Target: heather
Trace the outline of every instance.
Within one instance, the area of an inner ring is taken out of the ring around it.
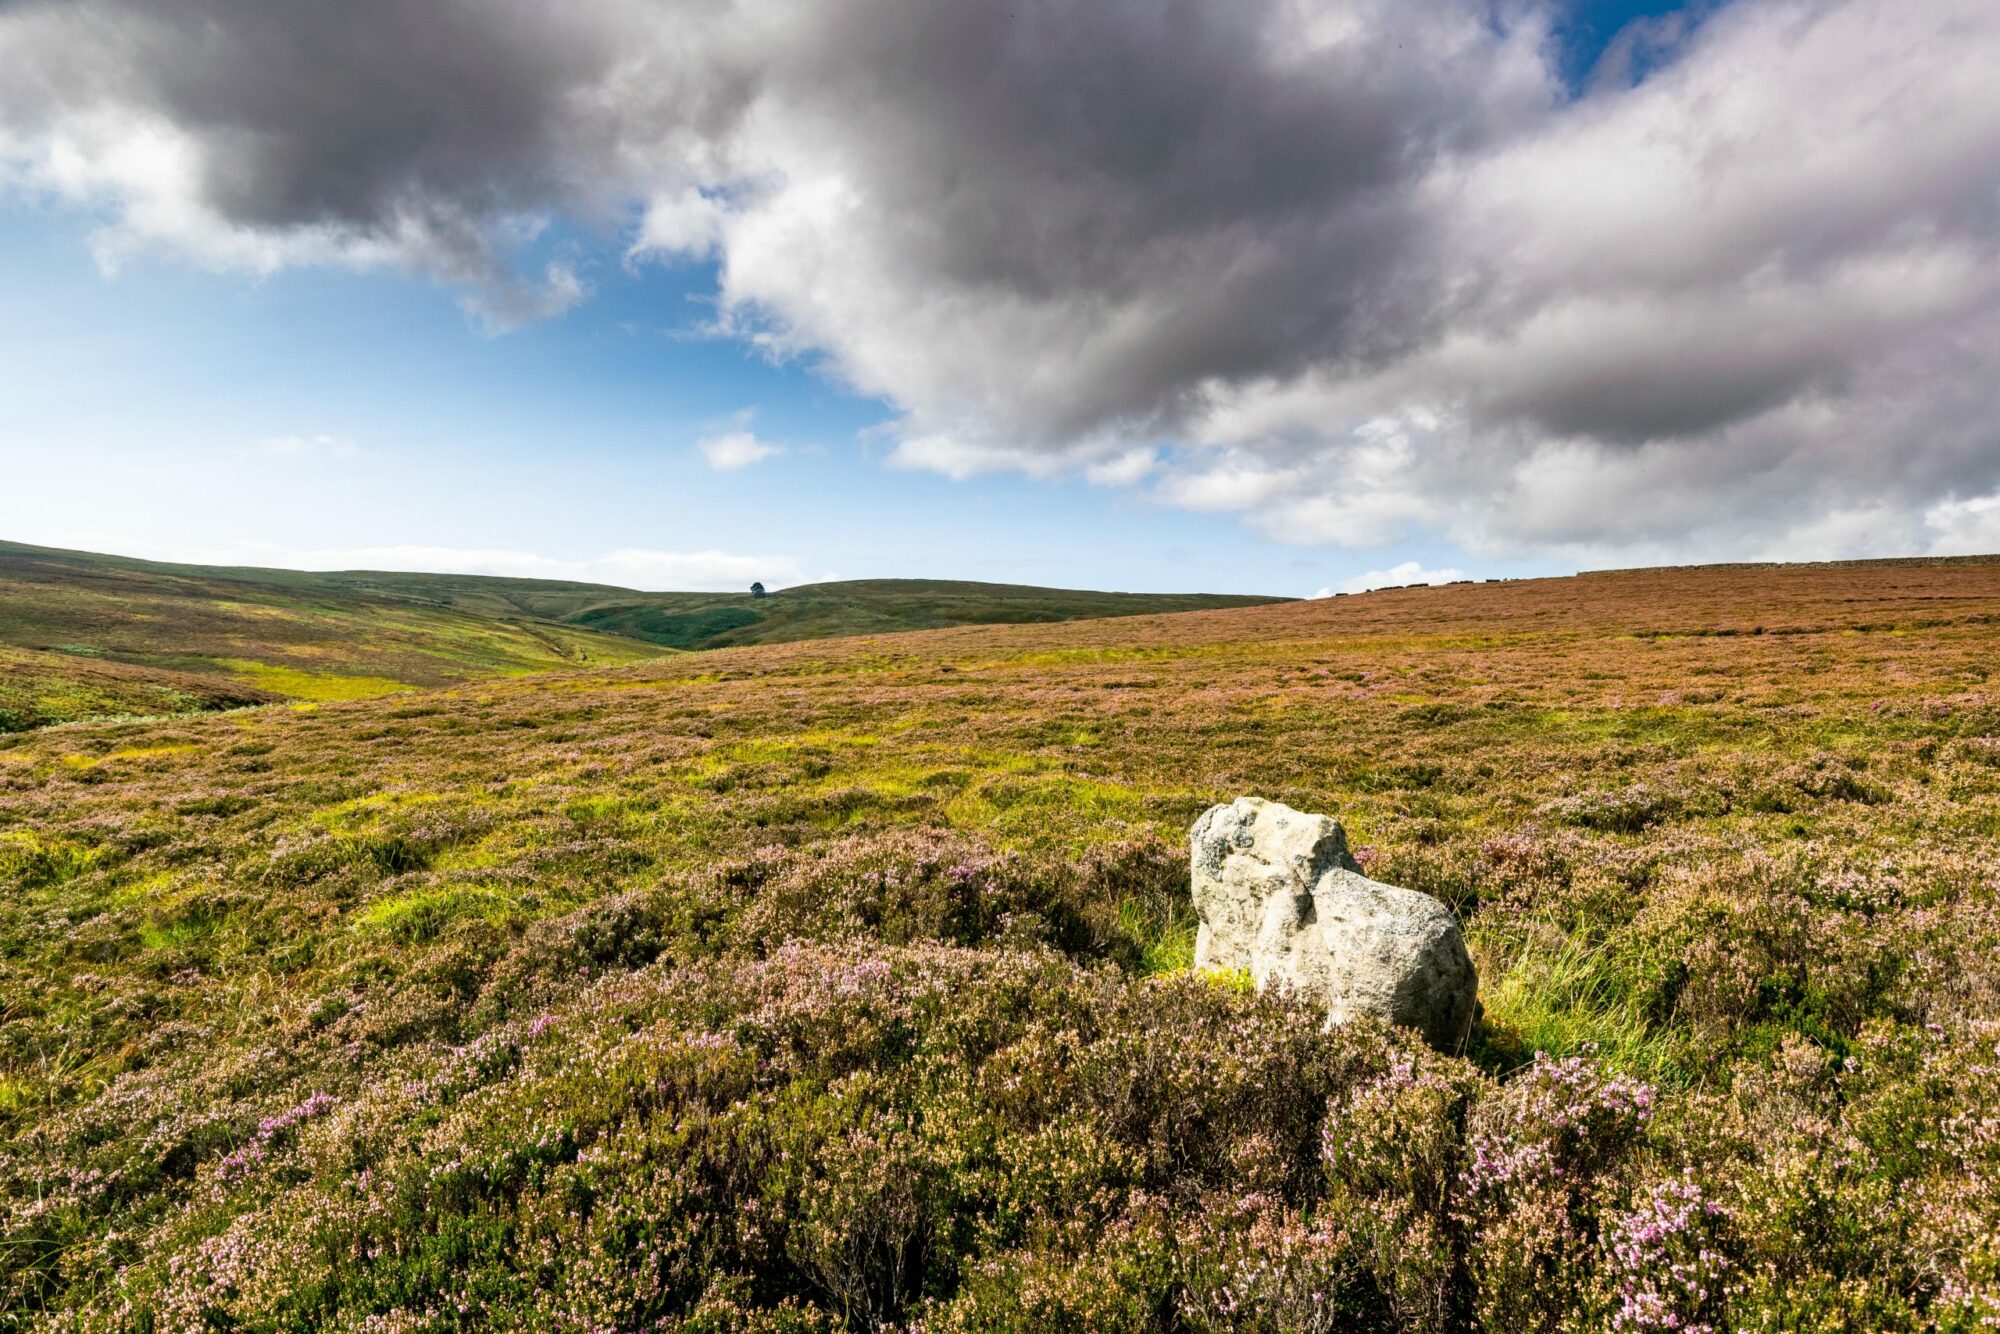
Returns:
[[[2000,1318],[2000,716],[1990,684],[2000,563],[1937,562],[1656,572],[1383,593],[1316,604],[766,646],[347,702],[48,729],[0,741],[0,1326],[50,1329],[669,1330],[1978,1329]],[[1184,833],[1203,808],[1248,791],[1340,816],[1369,875],[1440,895],[1459,912],[1481,973],[1485,1018],[1461,1055],[1370,1025],[1329,1031],[1292,1000],[1192,972]]]

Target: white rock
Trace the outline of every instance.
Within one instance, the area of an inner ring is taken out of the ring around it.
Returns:
[[[1324,1005],[1333,1024],[1369,1014],[1416,1029],[1434,1046],[1451,1052],[1463,1049],[1474,1017],[1477,978],[1450,909],[1431,895],[1375,882],[1358,873],[1339,822],[1259,798],[1244,797],[1204,812],[1192,830],[1192,889],[1200,919],[1195,966],[1248,971],[1258,986],[1285,985]]]

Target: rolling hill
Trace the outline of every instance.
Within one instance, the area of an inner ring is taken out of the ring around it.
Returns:
[[[693,594],[646,595],[584,607],[565,617],[570,623],[623,633],[673,647],[703,649],[972,625],[1031,624],[1271,604],[1287,600],[1253,596],[1098,592],[972,582],[912,579],[844,581],[786,588],[761,599],[744,594],[713,595]]]
[[[747,593],[640,592],[611,586],[500,577],[366,572],[325,573],[234,571],[238,576],[273,574],[292,587],[337,590],[393,600],[418,602],[491,616],[523,616],[620,634],[673,648],[691,650],[969,625],[1039,623],[1268,604],[1290,600],[1252,595],[1200,594],[1139,594],[944,580],[892,579],[842,581],[795,586],[759,598]]]
[[[1039,622],[1256,604],[1271,598],[1124,594],[943,581],[883,580],[810,585],[755,599],[748,594],[644,593],[604,585],[471,576],[190,566],[0,543],[0,671],[0,732],[93,716],[191,711],[253,702],[352,698],[499,675],[636,662],[671,651],[971,624]]]
[[[289,709],[48,729],[0,741],[0,1328],[851,1330],[1970,1329],[2000,1308],[2000,1079],[2000,562],[1946,561],[1648,571],[1426,589],[1190,614],[792,642]],[[1186,830],[1203,808],[1248,792],[1339,815],[1366,872],[1450,903],[1478,966],[1485,1018],[1460,1054],[1370,1024],[1327,1030],[1319,1012],[1192,969]]]
[[[108,714],[174,712],[280,700],[318,701],[362,697],[492,676],[647,660],[669,651],[652,644],[516,612],[500,613],[384,596],[284,572],[178,566],[0,543],[0,732]]]

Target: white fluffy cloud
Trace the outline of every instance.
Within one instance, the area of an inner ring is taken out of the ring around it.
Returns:
[[[1318,598],[1330,597],[1337,593],[1354,594],[1377,589],[1403,587],[1419,584],[1436,585],[1450,583],[1468,578],[1464,571],[1454,568],[1430,569],[1415,561],[1407,561],[1387,569],[1369,571],[1320,589],[1313,595]]]
[[[719,266],[718,327],[780,356],[804,356],[900,411],[890,462],[967,477],[1000,469],[1080,474],[1173,504],[1234,514],[1283,541],[1372,548],[1423,530],[1485,557],[1560,552],[1581,561],[1892,552],[1988,542],[2000,480],[2000,18],[1992,0],[1747,0],[1630,29],[1579,95],[1556,77],[1548,6],[1464,0],[1108,0],[567,0],[229,4],[228,0],[16,0],[0,17],[0,170],[19,184],[104,210],[102,258],[156,245],[252,272],[296,263],[399,264],[455,285],[495,324],[536,317],[588,296],[569,269],[515,267],[520,239],[557,216],[625,236],[632,256],[700,255]]]
[[[701,440],[697,447],[713,470],[732,471],[742,469],[784,452],[782,447],[763,441],[749,431],[735,431]]]

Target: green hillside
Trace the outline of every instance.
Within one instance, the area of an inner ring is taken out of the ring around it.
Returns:
[[[747,593],[642,592],[605,585],[482,576],[379,572],[304,573],[284,571],[230,571],[235,576],[269,577],[298,588],[332,588],[375,596],[419,601],[482,614],[538,617],[620,634],[675,648],[700,649],[985,624],[1027,624],[1261,605],[1288,600],[1254,595],[1120,593],[946,580],[890,579],[842,581],[796,586],[759,598]]]
[[[947,581],[879,580],[808,585],[771,594],[654,593],[576,582],[394,572],[320,572],[180,565],[0,542],[0,649],[16,650],[0,666],[0,732],[93,716],[192,711],[271,699],[319,700],[360,697],[500,675],[641,661],[664,652],[975,624],[1030,623],[1254,605],[1274,598],[1110,593]]]
[[[587,606],[564,617],[569,622],[685,648],[711,648],[972,625],[1044,623],[1268,604],[1280,600],[1267,597],[1190,594],[1133,594],[938,580],[858,580],[799,586],[756,599],[747,594],[643,594]]]
[[[291,572],[178,566],[0,543],[0,650],[9,650],[0,660],[0,732],[105,715],[189,712],[284,699],[313,701],[365,697],[419,687],[568,667],[621,665],[664,655],[659,646],[513,611],[470,609],[379,594]]]

